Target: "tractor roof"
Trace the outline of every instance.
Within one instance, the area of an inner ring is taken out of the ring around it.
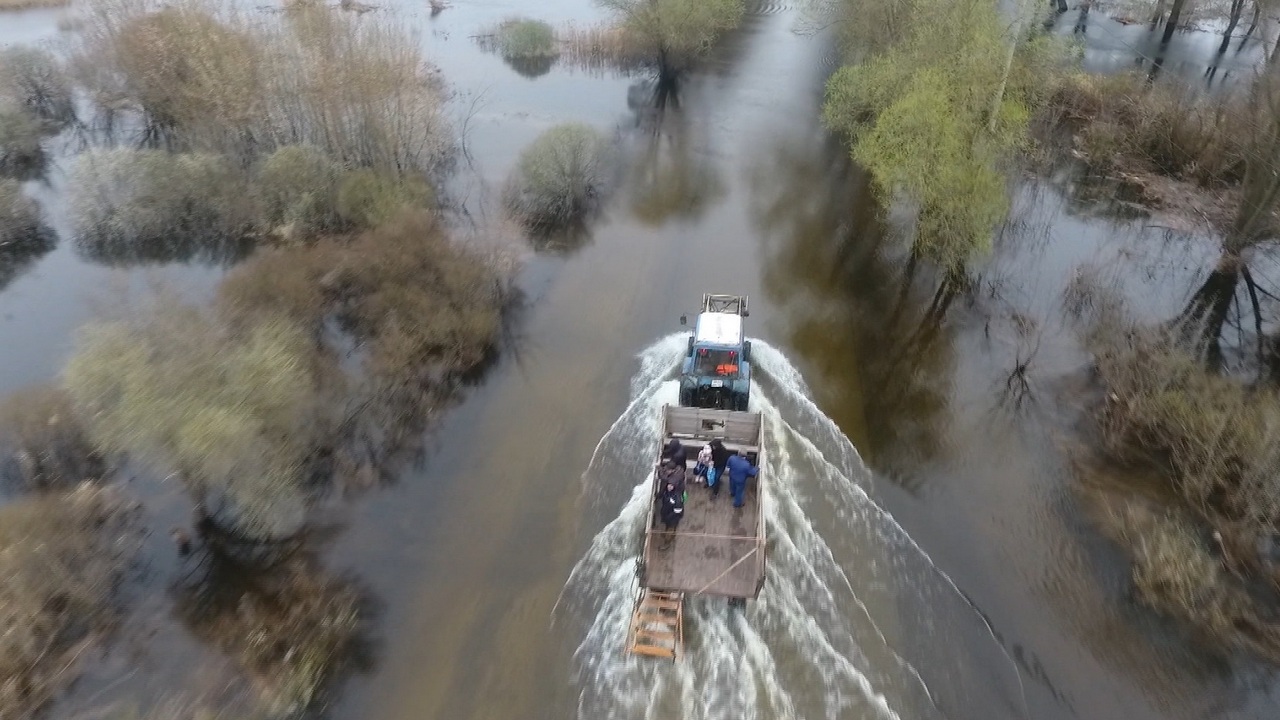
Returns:
[[[706,312],[698,316],[695,331],[695,342],[700,343],[727,345],[739,345],[743,340],[743,320],[741,316],[732,313]]]

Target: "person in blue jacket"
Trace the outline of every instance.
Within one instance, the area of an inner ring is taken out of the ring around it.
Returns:
[[[742,507],[745,502],[746,483],[748,478],[757,476],[758,468],[750,463],[744,452],[740,451],[728,459],[726,466],[726,470],[729,480],[729,488],[734,500],[733,507]]]

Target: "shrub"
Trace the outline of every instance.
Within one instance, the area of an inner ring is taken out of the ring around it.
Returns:
[[[38,387],[11,395],[0,406],[0,478],[8,483],[28,489],[47,489],[67,486],[81,481],[100,477],[106,469],[81,425],[68,395],[60,389],[51,387]]]
[[[651,56],[656,58],[663,72],[682,69],[697,57],[707,52],[720,35],[738,26],[744,13],[744,0],[597,0],[598,4],[616,14],[624,27],[636,37],[642,39]]]
[[[17,181],[0,178],[0,289],[6,287],[21,271],[53,248],[53,235],[41,222],[37,203],[23,193],[20,185]]]
[[[432,190],[422,179],[413,177],[399,178],[368,169],[360,169],[348,173],[343,179],[337,197],[337,214],[344,222],[358,229],[370,229],[382,224],[405,209],[422,209],[432,207],[434,200]]]
[[[26,46],[18,46],[0,52],[0,99],[24,108],[38,117],[57,123],[66,123],[74,120],[75,112],[69,80],[58,62],[50,52]]]
[[[327,683],[360,652],[364,622],[362,594],[351,583],[327,577],[309,562],[290,559],[282,566],[254,574],[256,582],[245,592],[206,603],[200,602],[202,587],[180,598],[179,607],[197,634],[229,654],[253,677],[271,716],[295,716],[314,704]]]
[[[156,150],[117,149],[91,150],[81,155],[72,171],[68,191],[74,230],[81,248],[95,259],[122,262],[151,259],[168,260],[198,257],[210,262],[224,262],[241,256],[245,249],[241,242],[253,224],[253,209],[244,175],[223,158],[205,154],[173,154]]]
[[[313,383],[307,368],[311,342],[290,323],[280,319],[264,319],[239,333],[231,333],[206,314],[175,302],[144,314],[139,321],[93,324],[80,331],[75,352],[65,371],[65,382],[97,446],[107,453],[126,453],[157,467],[179,473],[194,499],[221,526],[255,539],[273,539],[294,533],[301,525],[306,491],[306,460],[315,434]]]
[[[286,236],[335,229],[339,223],[337,208],[340,168],[319,150],[309,146],[286,146],[278,150],[266,159],[258,170],[256,181],[257,194],[262,204],[263,219],[267,227],[280,232]]]
[[[154,1],[94,0],[86,32],[86,44],[75,65],[81,78],[104,105],[140,108],[183,149],[214,151],[246,161],[285,145],[312,145],[348,167],[372,167],[389,174],[430,171],[447,157],[451,140],[441,108],[442,87],[434,70],[425,63],[415,34],[384,18],[353,18],[334,8],[315,3],[293,3],[282,13],[266,17],[209,10],[196,3],[153,11]]]
[[[0,178],[0,252],[5,252],[10,248],[29,243],[36,238],[40,230],[40,221],[39,208],[35,201],[25,195],[20,184],[13,180]]]
[[[1060,86],[1047,107],[1080,125],[1078,144],[1092,164],[1102,169],[1133,167],[1208,186],[1238,183],[1242,179],[1246,154],[1244,118],[1248,115],[1238,95],[1204,97],[1181,83],[1148,83],[1143,75],[1131,74],[1102,79],[1076,75]]]
[[[0,506],[0,717],[28,717],[54,693],[74,679],[73,664],[81,644],[97,633],[106,631],[114,614],[113,591],[136,546],[135,538],[122,534],[128,526],[122,503],[105,490],[86,485],[68,493],[21,500]]]
[[[44,158],[41,142],[42,130],[39,121],[28,112],[15,106],[0,105],[0,173],[11,174],[42,165]]]
[[[563,124],[546,131],[522,153],[505,193],[506,203],[514,215],[529,226],[555,226],[579,219],[598,207],[607,190],[607,140],[591,127],[581,124]]]
[[[561,33],[562,59],[590,71],[599,71],[610,69],[624,73],[630,73],[654,63],[653,53],[642,38],[625,26],[589,26],[585,28],[572,27]]]
[[[498,28],[495,34],[495,44],[500,54],[507,59],[530,59],[554,57],[558,52],[554,30],[546,22],[522,18],[515,18],[503,22]]]

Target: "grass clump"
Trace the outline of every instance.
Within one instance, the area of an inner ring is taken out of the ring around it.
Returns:
[[[1125,524],[1125,538],[1133,549],[1133,580],[1138,599],[1156,611],[1181,620],[1202,623],[1216,633],[1230,632],[1240,609],[1233,609],[1227,599],[1221,564],[1213,555],[1193,524],[1172,514],[1156,515],[1131,510]]]
[[[88,151],[80,156],[72,171],[68,189],[73,224],[78,245],[92,258],[113,261],[148,259],[170,260],[175,257],[198,256],[214,263],[229,260],[244,252],[242,241],[250,232],[255,221],[253,204],[249,196],[247,177],[228,161],[215,155],[118,148]]]
[[[69,396],[61,388],[43,386],[23,391],[10,396],[0,406],[0,478],[10,485],[30,490],[45,490],[70,486],[84,480],[100,478],[106,469],[102,459],[90,441],[76,414]]]
[[[503,22],[496,30],[494,40],[498,51],[505,59],[529,59],[552,58],[559,54],[554,29],[546,22],[524,18],[514,18]]]
[[[625,26],[612,26],[596,25],[583,28],[571,27],[561,33],[560,43],[562,52],[562,58],[577,67],[596,72],[611,70],[623,73],[630,73],[654,64],[653,55],[643,38]]]
[[[41,119],[58,124],[65,124],[76,118],[69,79],[56,59],[50,52],[32,47],[18,46],[0,52],[0,100],[23,108]]]
[[[112,596],[136,544],[126,535],[127,519],[122,503],[103,488],[83,485],[68,493],[46,495],[0,505],[0,715],[7,717],[28,717],[74,678],[73,663],[94,636],[106,632],[116,612]]]
[[[539,228],[556,227],[579,220],[597,208],[608,190],[607,141],[598,131],[584,124],[571,123],[557,126],[545,132],[522,153],[505,192],[506,204],[514,216],[528,226]]]
[[[97,447],[109,454],[125,454],[179,475],[198,507],[219,526],[253,539],[269,540],[289,536],[301,527],[307,492],[307,460],[316,433],[315,390],[309,370],[310,340],[287,321],[265,318],[239,332],[229,331],[208,314],[174,302],[142,314],[136,321],[96,323],[81,330],[74,353],[65,370],[65,383]]]

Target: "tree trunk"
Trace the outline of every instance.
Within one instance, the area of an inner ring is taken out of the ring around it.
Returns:
[[[1223,34],[1223,38],[1218,51],[1219,56],[1225,53],[1229,47],[1232,34],[1238,25],[1244,6],[1244,0],[1231,0],[1230,11],[1228,22]]]
[[[1183,341],[1187,343],[1213,367],[1219,367],[1222,359],[1220,338],[1241,277],[1242,259],[1237,255],[1224,251],[1215,268],[1196,291],[1175,322]]]
[[[1015,20],[1000,82],[993,97],[988,124],[988,132],[995,134],[1001,105],[1020,38],[1024,9],[1022,2],[1018,2],[1015,8]]]
[[[1154,31],[1158,26],[1163,18],[1166,0],[1158,0],[1157,4],[1151,19],[1149,29]]]
[[[1255,31],[1260,19],[1261,9],[1261,5],[1255,0],[1251,22],[1237,48],[1237,52],[1242,50]]]
[[[1179,25],[1181,15],[1186,4],[1186,0],[1173,0],[1173,1],[1161,40],[1161,44],[1168,44]]]

